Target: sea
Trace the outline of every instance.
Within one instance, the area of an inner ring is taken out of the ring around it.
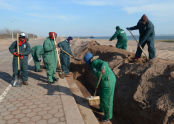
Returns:
[[[174,40],[174,35],[166,36],[168,35],[164,36],[155,36],[155,40]],[[95,39],[108,39],[112,36],[99,36],[101,37],[95,36],[97,37],[93,36],[88,36],[90,37],[79,37],[77,38],[88,39],[86,38]],[[132,36],[127,36],[128,40],[134,40]],[[135,35],[137,36],[135,36],[138,41],[139,37],[140,36]]]

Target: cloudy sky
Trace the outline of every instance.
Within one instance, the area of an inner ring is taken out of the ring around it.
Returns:
[[[119,25],[120,27],[124,29],[128,27],[136,25],[140,17],[145,13],[153,23],[155,27],[156,34],[174,34],[174,18],[173,14],[174,10],[174,0],[0,0],[0,16],[1,14],[0,23],[0,30],[7,28],[10,29],[18,29],[26,32],[33,33],[44,36],[48,36],[47,35],[49,31],[54,31],[58,33],[58,35],[69,36],[67,35],[76,36],[111,36],[115,31],[115,26]],[[135,34],[139,33],[136,30]]]

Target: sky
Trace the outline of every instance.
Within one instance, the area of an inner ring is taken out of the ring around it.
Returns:
[[[4,29],[8,29],[13,30],[17,29],[25,32],[37,34],[39,36],[47,36],[49,32],[54,31],[60,36],[111,36],[115,31],[115,27],[119,26],[126,31],[126,27],[135,26],[143,14],[146,14],[155,26],[155,32],[157,35],[162,34],[174,34],[174,0],[0,0],[0,16],[1,14],[0,23],[0,30]],[[134,31],[135,34],[138,34],[138,31]],[[129,35],[127,31],[125,32]]]

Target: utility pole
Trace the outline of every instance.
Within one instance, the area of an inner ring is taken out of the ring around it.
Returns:
[[[13,28],[12,31],[12,40],[14,40]]]
[[[13,28],[14,24],[14,20],[12,20],[11,22],[10,20],[11,26],[12,27],[11,30],[12,30],[11,35],[13,41],[14,39],[14,26]]]

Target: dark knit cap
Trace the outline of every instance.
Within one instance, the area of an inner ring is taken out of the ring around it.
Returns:
[[[68,41],[73,40],[73,38],[69,36],[67,39]]]
[[[118,26],[116,26],[116,30],[119,30],[121,28]]]

